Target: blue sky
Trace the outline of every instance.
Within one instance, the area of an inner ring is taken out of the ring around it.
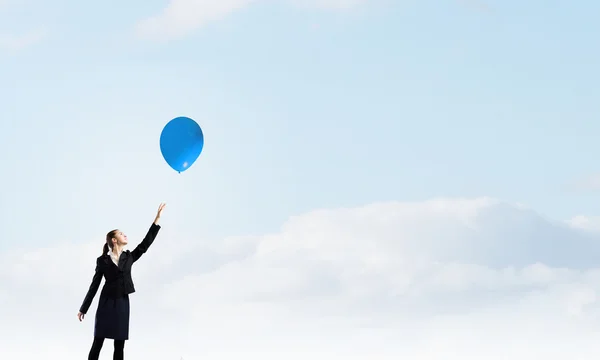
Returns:
[[[598,2],[466,0],[421,1],[301,0],[175,0],[84,2],[78,1],[0,0],[0,154],[2,163],[0,219],[4,240],[0,245],[0,318],[0,336],[15,348],[0,347],[0,357],[40,358],[39,352],[63,350],[64,359],[81,358],[91,345],[92,315],[82,324],[74,320],[107,231],[119,226],[129,234],[132,244],[143,236],[161,201],[167,201],[161,234],[134,273],[137,291],[133,305],[131,359],[180,354],[187,360],[225,353],[228,346],[266,351],[278,343],[283,357],[363,351],[367,359],[400,358],[437,359],[449,357],[532,359],[597,358],[600,283],[597,266],[599,218],[598,113],[600,70]],[[161,157],[158,138],[165,123],[182,114],[197,120],[205,132],[205,149],[193,167],[179,175]],[[43,336],[39,350],[24,345],[37,335]],[[382,339],[408,334],[403,344]],[[334,335],[317,337],[314,327]],[[580,215],[570,227],[560,223]],[[47,324],[61,324],[49,333]],[[163,348],[148,347],[160,340]]]
[[[146,196],[184,204],[207,215],[215,209],[228,220],[203,219],[203,227],[235,233],[270,229],[291,215],[318,207],[349,206],[383,200],[421,200],[438,196],[490,196],[527,203],[557,218],[593,211],[597,197],[565,191],[565,184],[595,172],[595,108],[598,54],[593,52],[592,10],[586,7],[548,10],[539,6],[495,5],[492,13],[483,13],[453,2],[435,5],[425,4],[380,5],[347,15],[266,4],[241,10],[218,23],[208,23],[204,28],[168,43],[135,42],[130,28],[146,14],[160,10],[159,3],[133,7],[117,15],[109,4],[90,8],[65,4],[64,11],[37,9],[46,19],[47,37],[17,54],[3,56],[2,77],[9,86],[3,88],[3,146],[12,189],[25,191],[15,199],[29,211],[57,209],[62,218],[77,208],[92,208],[98,191],[81,183],[75,207],[60,202],[92,167],[122,179],[122,188],[99,187],[127,202],[128,182],[145,182],[151,190]],[[170,175],[157,150],[160,129],[172,116],[187,115],[197,119],[206,130],[206,151],[192,171],[163,183],[152,182]],[[52,180],[61,195],[49,195]],[[22,6],[22,14],[35,12]]]
[[[376,201],[421,200],[439,196],[466,197],[485,195],[528,204],[559,220],[596,211],[597,194],[572,190],[569,184],[596,173],[597,138],[598,50],[594,45],[599,25],[593,19],[600,5],[590,1],[567,3],[557,1],[499,2],[370,2],[345,11],[297,7],[291,3],[259,2],[227,14],[177,38],[159,41],[134,36],[136,23],[163,10],[165,1],[96,4],[67,1],[49,3],[31,0],[4,5],[0,31],[10,35],[43,34],[38,41],[16,51],[3,50],[0,59],[2,128],[0,134],[5,172],[2,211],[9,233],[40,237],[37,229],[23,229],[30,220],[42,226],[80,223],[84,232],[98,220],[94,209],[107,209],[103,201],[110,197],[137,212],[139,197],[153,204],[163,199],[199,214],[202,230],[219,235],[271,231],[289,216],[316,208],[360,205]],[[169,119],[181,115],[192,116],[206,131],[206,150],[191,171],[176,177],[162,161],[157,145],[161,128]],[[120,181],[105,180],[111,170]]]

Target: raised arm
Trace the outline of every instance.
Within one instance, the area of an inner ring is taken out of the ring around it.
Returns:
[[[96,264],[95,272],[93,276],[92,282],[82,304],[79,311],[83,314],[86,314],[99,288],[102,279],[102,275],[101,268],[99,263],[100,259],[97,259]]]
[[[137,261],[148,249],[155,239],[160,229],[160,225],[153,223],[141,243],[137,245],[133,251],[131,252],[132,256],[133,262]]]
[[[136,262],[148,249],[155,239],[161,227],[158,224],[165,204],[161,203],[160,205],[154,221],[151,226],[141,243],[137,245],[135,249],[131,252],[132,256],[133,262]]]

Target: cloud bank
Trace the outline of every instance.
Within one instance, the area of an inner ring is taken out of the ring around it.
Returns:
[[[138,292],[132,296],[132,330],[126,349],[128,359],[227,359],[257,355],[264,359],[317,357],[325,359],[528,359],[594,359],[599,355],[600,325],[598,295],[600,288],[600,238],[596,232],[581,231],[565,222],[549,221],[532,210],[488,198],[471,199],[441,199],[412,203],[390,202],[345,209],[323,209],[290,218],[277,233],[251,237],[243,236],[213,241],[188,237],[165,225],[155,244],[134,268],[134,279]],[[76,313],[92,278],[94,259],[102,250],[98,241],[76,246],[49,241],[48,248],[18,250],[3,255],[0,276],[0,316],[5,319],[0,326],[0,358],[43,358],[45,351],[60,352],[62,359],[85,358],[91,341],[97,296],[84,323],[76,321]],[[39,348],[28,347],[34,340],[40,344]],[[105,353],[112,351],[112,344],[107,343]]]

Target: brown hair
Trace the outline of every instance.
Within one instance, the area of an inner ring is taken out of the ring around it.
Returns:
[[[106,238],[105,245],[104,243],[102,255],[107,255],[109,251],[110,248],[111,250],[113,246],[112,239],[116,234],[118,231],[119,230],[115,229],[107,233]]]

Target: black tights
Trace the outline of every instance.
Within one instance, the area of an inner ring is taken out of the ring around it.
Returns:
[[[98,360],[103,344],[105,339],[100,337],[94,337],[94,339],[91,350],[90,349],[88,360]],[[124,348],[125,340],[114,340],[114,349],[113,360],[124,360]]]

